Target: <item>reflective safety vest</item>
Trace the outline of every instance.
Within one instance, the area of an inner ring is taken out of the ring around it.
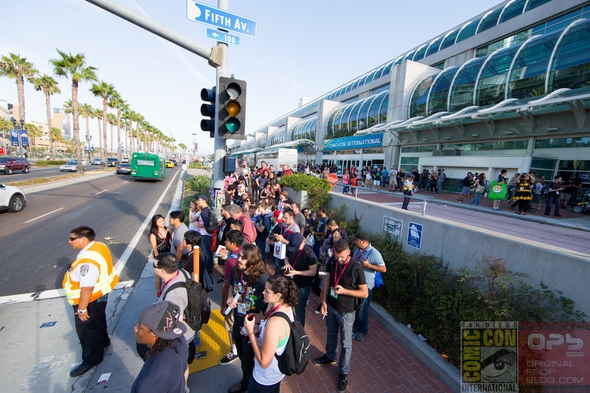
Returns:
[[[77,266],[83,264],[91,264],[97,266],[99,273],[98,281],[94,286],[92,295],[89,302],[91,302],[105,295],[113,289],[119,281],[119,277],[114,270],[112,262],[112,258],[109,250],[105,244],[98,242],[94,242],[82,255],[79,259],[75,260],[70,266],[63,279],[62,285],[69,304],[74,305],[79,304],[80,298],[80,283],[71,280],[70,273],[74,271]]]

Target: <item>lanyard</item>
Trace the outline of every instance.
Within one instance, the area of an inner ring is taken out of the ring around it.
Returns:
[[[277,310],[284,305],[284,302],[281,302],[281,303],[277,305],[273,308],[265,315],[264,319],[266,320]]]
[[[334,283],[335,285],[333,286],[337,286],[345,271],[350,260],[350,256],[349,255],[345,263],[339,276],[336,279],[337,269],[339,265],[340,264],[336,264],[335,271]]]
[[[299,252],[297,255],[298,256],[293,259],[294,264],[293,262],[292,266],[294,269],[302,252],[304,251],[305,247],[305,245]]]
[[[362,250],[358,249],[357,250],[355,254],[355,260],[359,261],[359,262],[363,261],[359,258],[361,258],[365,251],[367,251],[368,247]]]
[[[176,275],[164,283],[162,287],[161,291],[162,293],[164,289],[168,284],[169,282],[173,280],[179,275],[179,271],[177,271]]]

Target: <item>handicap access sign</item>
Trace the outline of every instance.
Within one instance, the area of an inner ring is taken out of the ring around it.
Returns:
[[[421,249],[421,245],[423,230],[423,225],[412,222],[409,222],[408,226],[407,239],[407,244],[412,247],[417,249]]]

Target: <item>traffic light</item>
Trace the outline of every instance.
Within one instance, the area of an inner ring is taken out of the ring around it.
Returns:
[[[216,88],[214,87],[210,89],[203,88],[201,91],[201,98],[204,102],[201,106],[200,111],[202,116],[210,117],[207,119],[203,119],[200,124],[201,130],[205,131],[210,133],[210,137],[213,138],[215,137],[215,119],[217,110],[216,107]]]
[[[245,140],[246,95],[247,85],[245,81],[226,77],[219,77],[219,110],[218,117],[219,121],[218,132],[219,137],[226,139]]]

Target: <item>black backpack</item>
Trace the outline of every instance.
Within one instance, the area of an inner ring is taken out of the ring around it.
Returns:
[[[549,190],[553,184],[554,183],[549,183],[544,185],[541,191],[541,195],[545,196],[548,195],[549,191]]]
[[[181,287],[186,288],[187,292],[188,304],[184,311],[184,322],[195,331],[200,331],[203,323],[204,324],[208,323],[211,313],[211,306],[210,301],[207,296],[207,292],[200,283],[193,280],[186,271],[180,270],[186,279],[186,282],[179,282],[175,283],[167,290],[162,299],[165,300],[165,296],[171,291]]]
[[[282,312],[277,312],[275,315],[284,319],[290,324],[290,334],[284,352],[280,355],[275,355],[278,362],[279,371],[288,376],[295,374],[299,375],[299,374],[303,373],[311,357],[310,344],[310,340],[305,332],[303,327],[297,319],[292,323],[288,315]]]
[[[209,209],[210,211],[210,226],[205,228],[206,232],[210,234],[213,234],[219,227],[219,221],[217,216],[213,210]]]

